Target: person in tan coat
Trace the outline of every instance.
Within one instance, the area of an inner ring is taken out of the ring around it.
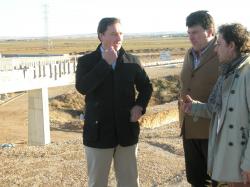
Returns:
[[[216,41],[214,23],[212,16],[206,11],[197,11],[190,14],[186,19],[186,25],[188,28],[188,35],[192,46],[186,53],[182,69],[180,75],[181,88],[180,91],[180,100],[186,95],[190,95],[194,98],[206,103],[210,93],[218,77],[218,59],[214,49],[216,45]],[[203,187],[210,183],[210,177],[207,173],[207,159],[208,139],[210,119],[200,118],[196,121],[193,121],[192,117],[185,114],[180,110],[179,112],[180,118],[181,134],[183,138],[183,144],[185,157],[185,161],[187,181],[194,187]]]
[[[212,175],[212,179],[228,183],[230,187],[250,187],[250,121],[250,78],[250,35],[246,28],[242,25],[237,23],[226,24],[219,27],[218,43],[215,49],[218,55],[222,72],[217,81],[209,97],[208,102],[204,103],[187,96],[181,104],[182,110],[192,115],[193,120],[195,121],[201,117],[207,117],[211,118],[211,123],[209,137],[208,162],[208,172]]]

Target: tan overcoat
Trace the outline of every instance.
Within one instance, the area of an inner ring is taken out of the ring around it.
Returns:
[[[200,62],[199,66],[195,69],[193,69],[193,57],[191,49],[188,50],[185,56],[184,60],[183,67],[180,74],[180,80],[181,84],[180,97],[182,97],[188,94],[194,99],[206,103],[216,81],[218,77],[219,68],[219,64],[217,56],[214,50],[216,43],[216,38],[214,38],[208,48],[204,52],[201,56]],[[209,129],[210,120],[205,118],[200,118],[196,121],[193,121],[193,118],[179,110],[179,119],[182,130],[182,134],[185,133],[185,139],[208,139]]]

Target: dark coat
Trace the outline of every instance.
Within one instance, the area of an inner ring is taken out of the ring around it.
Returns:
[[[140,64],[139,60],[134,56],[125,52],[123,48],[120,48],[115,70],[102,58],[100,47],[99,45],[95,52],[83,56],[78,59],[78,62],[76,74],[76,88],[81,94],[86,95],[85,100],[86,105],[83,134],[83,142],[86,146],[98,148],[111,148],[117,146],[118,144],[122,146],[129,146],[137,143],[140,129],[138,122],[133,123],[129,121],[130,115],[130,111],[133,106],[138,105],[143,108],[143,113],[145,113],[147,105],[150,99],[152,92],[152,86],[146,73]],[[136,96],[135,87],[139,94]]]

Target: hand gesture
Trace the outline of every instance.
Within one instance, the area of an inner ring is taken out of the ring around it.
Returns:
[[[182,101],[182,99],[178,102],[180,102],[180,107],[183,112],[187,113],[191,113],[192,106],[193,100],[189,95],[186,95]]]
[[[118,57],[117,51],[114,50],[113,46],[112,46],[108,48],[105,48],[103,54],[102,53],[103,58],[108,64],[112,65],[112,63],[116,62],[116,61]]]
[[[242,172],[243,180],[244,184],[250,184],[250,171],[244,171]]]
[[[140,106],[136,105],[131,109],[130,114],[130,122],[137,122],[142,115],[142,110],[144,109]]]

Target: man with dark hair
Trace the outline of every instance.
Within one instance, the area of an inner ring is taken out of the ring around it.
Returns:
[[[225,182],[231,187],[250,187],[250,132],[249,134],[250,126],[250,70],[250,43],[249,33],[243,25],[236,23],[232,24],[226,24],[219,27],[218,38],[217,45],[215,49],[218,55],[221,69],[221,73],[209,97],[208,102],[204,103],[193,99],[187,95],[181,105],[182,110],[193,116],[191,117],[197,120],[198,118],[203,117],[211,118],[211,122],[209,138],[208,161],[208,172],[210,173],[213,180]]]
[[[116,18],[103,18],[100,22],[97,30],[99,39],[101,43],[94,52],[79,58],[77,67],[76,78],[76,89],[85,96],[86,109],[85,114],[83,134],[83,142],[85,146],[85,151],[87,160],[88,174],[88,187],[102,187],[108,185],[108,177],[112,161],[114,161],[114,166],[117,182],[117,186],[126,187],[124,186],[135,187],[139,187],[139,182],[136,159],[137,155],[137,147],[139,132],[140,130],[138,120],[145,112],[152,93],[152,86],[146,73],[136,57],[128,53],[122,48],[123,34],[121,28],[120,20]],[[138,93],[135,93],[135,87]]]
[[[201,101],[206,102],[218,76],[218,59],[214,49],[216,45],[215,28],[212,16],[206,11],[197,11],[190,14],[186,19],[186,25],[188,29],[188,36],[192,46],[186,53],[180,77],[181,86],[180,95],[180,100],[184,98],[185,95],[190,95],[194,98]],[[191,116],[185,114],[179,109],[180,118],[181,134],[183,138],[183,142],[185,161],[187,181],[194,187],[203,187],[210,183],[210,178],[207,172],[207,156],[208,144],[209,126],[210,122],[209,119],[201,118],[195,122]]]

